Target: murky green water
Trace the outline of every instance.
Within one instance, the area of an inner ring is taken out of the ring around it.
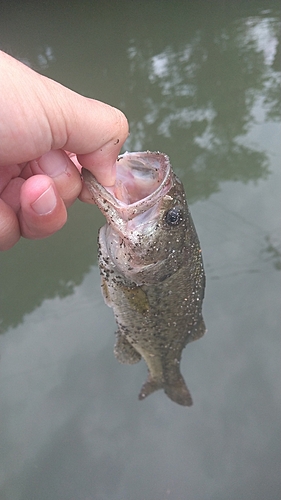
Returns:
[[[141,403],[136,398],[146,374],[145,365],[123,366],[114,359],[113,350],[115,326],[112,311],[105,306],[99,290],[96,243],[97,232],[104,219],[97,209],[78,202],[70,209],[67,227],[49,239],[37,242],[23,241],[10,251],[0,255],[0,326],[3,334],[0,339],[0,500],[233,500],[278,500],[280,484],[280,445],[279,438],[280,388],[279,367],[281,238],[280,233],[280,76],[279,1],[234,2],[214,1],[183,2],[127,1],[114,2],[1,2],[0,47],[47,75],[84,94],[103,100],[121,108],[129,118],[132,132],[125,148],[129,150],[161,150],[169,155],[175,170],[184,182],[193,216],[202,245],[207,278],[204,316],[209,331],[202,339],[188,346],[183,354],[182,371],[193,396],[194,405],[190,410],[175,405],[160,391]]]

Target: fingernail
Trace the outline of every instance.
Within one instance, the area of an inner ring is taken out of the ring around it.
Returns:
[[[52,186],[48,186],[50,187],[34,201],[31,205],[34,211],[37,215],[45,215],[52,212],[56,206],[57,202],[57,200],[56,195]]]
[[[67,171],[68,163],[68,159],[62,151],[58,150],[52,150],[43,155],[39,158],[38,163],[43,172],[47,175],[53,178]]]

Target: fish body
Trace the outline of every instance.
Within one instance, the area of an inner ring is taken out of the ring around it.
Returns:
[[[123,363],[134,363],[143,358],[148,366],[148,377],[141,389],[138,399],[142,399],[162,387],[170,399],[181,405],[188,406],[192,405],[192,398],[180,372],[180,362],[183,349],[187,343],[201,337],[206,330],[202,315],[202,304],[205,286],[205,278],[201,250],[198,237],[187,204],[183,185],[172,170],[168,156],[158,152],[141,152],[139,153],[126,153],[118,158],[116,184],[109,188],[102,187],[88,170],[83,169],[82,173],[84,180],[96,203],[106,217],[107,223],[99,230],[99,263],[101,278],[101,287],[106,304],[113,309],[118,327],[114,352],[117,359]]]

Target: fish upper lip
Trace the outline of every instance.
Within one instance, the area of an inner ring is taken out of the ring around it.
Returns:
[[[116,217],[124,221],[128,221],[132,219],[137,215],[143,213],[157,203],[158,199],[166,194],[172,186],[173,181],[172,181],[170,161],[168,156],[162,153],[146,151],[147,152],[130,153],[126,152],[118,157],[117,168],[120,161],[125,160],[141,158],[144,163],[146,155],[148,159],[153,156],[158,160],[159,168],[159,176],[164,175],[158,187],[146,196],[132,203],[127,203],[117,198],[114,194],[114,188],[102,186],[88,170],[84,168],[82,170],[82,175],[86,184],[96,203],[103,213],[109,222],[114,224],[114,220]]]

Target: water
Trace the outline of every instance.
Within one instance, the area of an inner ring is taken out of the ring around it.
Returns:
[[[181,500],[185,499],[228,500],[278,500],[280,489],[280,455],[279,428],[280,400],[279,365],[281,240],[280,235],[280,71],[279,1],[237,2],[132,2],[127,0],[118,2],[12,2],[1,5],[0,47],[45,74],[79,92],[102,100],[121,108],[129,118],[132,133],[125,146],[127,150],[160,150],[168,154],[176,172],[184,182],[193,218],[202,244],[207,280],[204,316],[208,331],[202,339],[187,346],[183,354],[182,371],[193,396],[194,405],[190,410],[175,405],[160,391],[141,403],[136,398],[146,374],[145,365],[125,366],[118,364],[113,354],[115,324],[111,310],[104,305],[99,288],[96,242],[98,228],[104,223],[97,208],[77,202],[69,211],[69,220],[64,229],[49,239],[36,242],[22,240],[14,249],[0,255],[1,288],[0,293],[0,351],[0,500]]]

